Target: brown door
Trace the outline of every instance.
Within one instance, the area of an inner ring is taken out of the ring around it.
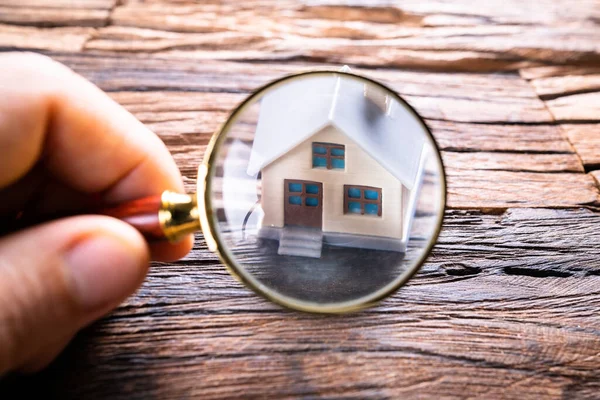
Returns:
[[[322,229],[322,183],[310,181],[285,179],[284,182],[284,224],[317,228]]]

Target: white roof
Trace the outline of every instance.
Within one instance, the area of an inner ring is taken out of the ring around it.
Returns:
[[[327,126],[332,125],[350,138],[394,176],[408,189],[412,189],[417,179],[421,155],[427,139],[427,134],[422,124],[408,108],[391,97],[387,98],[387,108],[378,105],[366,96],[366,84],[371,90],[377,87],[369,85],[364,81],[341,74],[335,73],[329,75],[310,75],[291,81],[286,81],[262,98],[259,117],[247,172],[254,176],[263,168]]]

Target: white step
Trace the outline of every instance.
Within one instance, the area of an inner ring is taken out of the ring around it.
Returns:
[[[281,235],[279,242],[278,255],[301,256],[315,258],[320,258],[322,250],[322,241],[323,235],[321,230],[297,227],[285,227]]]
[[[290,247],[280,246],[278,250],[278,255],[295,256],[307,257],[314,258],[321,258],[321,248],[317,249],[306,248],[298,247]]]

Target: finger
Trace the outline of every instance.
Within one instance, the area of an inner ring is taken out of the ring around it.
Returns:
[[[53,222],[23,231],[0,239],[0,344],[0,375],[9,370],[39,367],[64,346],[66,340],[84,326],[116,306],[139,286],[147,270],[149,256],[147,246],[140,234],[128,225],[112,218],[96,216],[81,216]]]
[[[108,195],[114,202],[152,194],[165,189],[182,190],[183,186],[175,163],[162,141],[129,113],[92,84],[64,66],[38,54],[22,53],[0,54],[0,89],[2,93],[0,100],[0,138],[4,152],[7,156],[2,158],[0,186],[5,186],[27,172],[39,158],[43,149],[45,165],[58,177],[75,189],[90,193],[109,191]]]
[[[27,53],[5,53],[0,56],[0,92],[0,148],[4,149],[0,161],[0,187],[7,186],[26,174],[35,164],[42,155],[44,164],[55,177],[74,189],[86,193],[101,193],[106,202],[113,204],[153,194],[158,194],[165,190],[183,191],[181,176],[172,158],[162,141],[129,113],[92,84],[62,65],[44,56]],[[176,245],[164,246],[153,253],[160,259],[170,259],[176,254],[185,254],[191,247],[191,239],[187,238]]]

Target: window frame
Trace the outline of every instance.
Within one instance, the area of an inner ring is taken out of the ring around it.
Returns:
[[[382,217],[382,188],[373,187],[369,186],[353,185],[348,185],[344,184],[344,215],[360,215],[375,216],[375,214],[371,214],[365,213],[365,204],[375,204],[378,206],[378,210],[377,217]],[[356,202],[360,204],[361,210],[360,214],[349,211],[349,202]],[[365,195],[365,190],[376,191],[379,199],[375,200],[367,199]],[[360,190],[360,198],[350,197],[349,194],[349,189],[356,189]]]
[[[308,181],[304,180],[286,179],[284,183],[284,191],[285,201],[289,206],[300,207],[306,207],[315,208],[321,206],[322,208],[322,185],[320,191],[319,188],[318,182]],[[301,184],[301,191],[291,191],[289,186],[293,184]],[[316,200],[317,204],[313,206],[306,204],[306,198],[311,198]],[[308,192],[307,187],[308,185],[312,185],[317,187],[317,192],[315,193]],[[300,197],[300,204],[295,204],[290,202],[290,197]]]
[[[341,144],[330,143],[324,142],[313,142],[311,147],[312,153],[311,164],[313,169],[324,168],[322,167],[314,166],[314,157],[326,158],[326,170],[334,170],[345,171],[346,167],[345,161],[346,157],[345,145]],[[332,159],[340,159],[344,161],[344,168],[334,168],[332,164]],[[332,155],[332,149],[339,149],[344,151],[344,155],[338,156]],[[325,154],[315,152],[315,147],[324,147],[326,150]]]

